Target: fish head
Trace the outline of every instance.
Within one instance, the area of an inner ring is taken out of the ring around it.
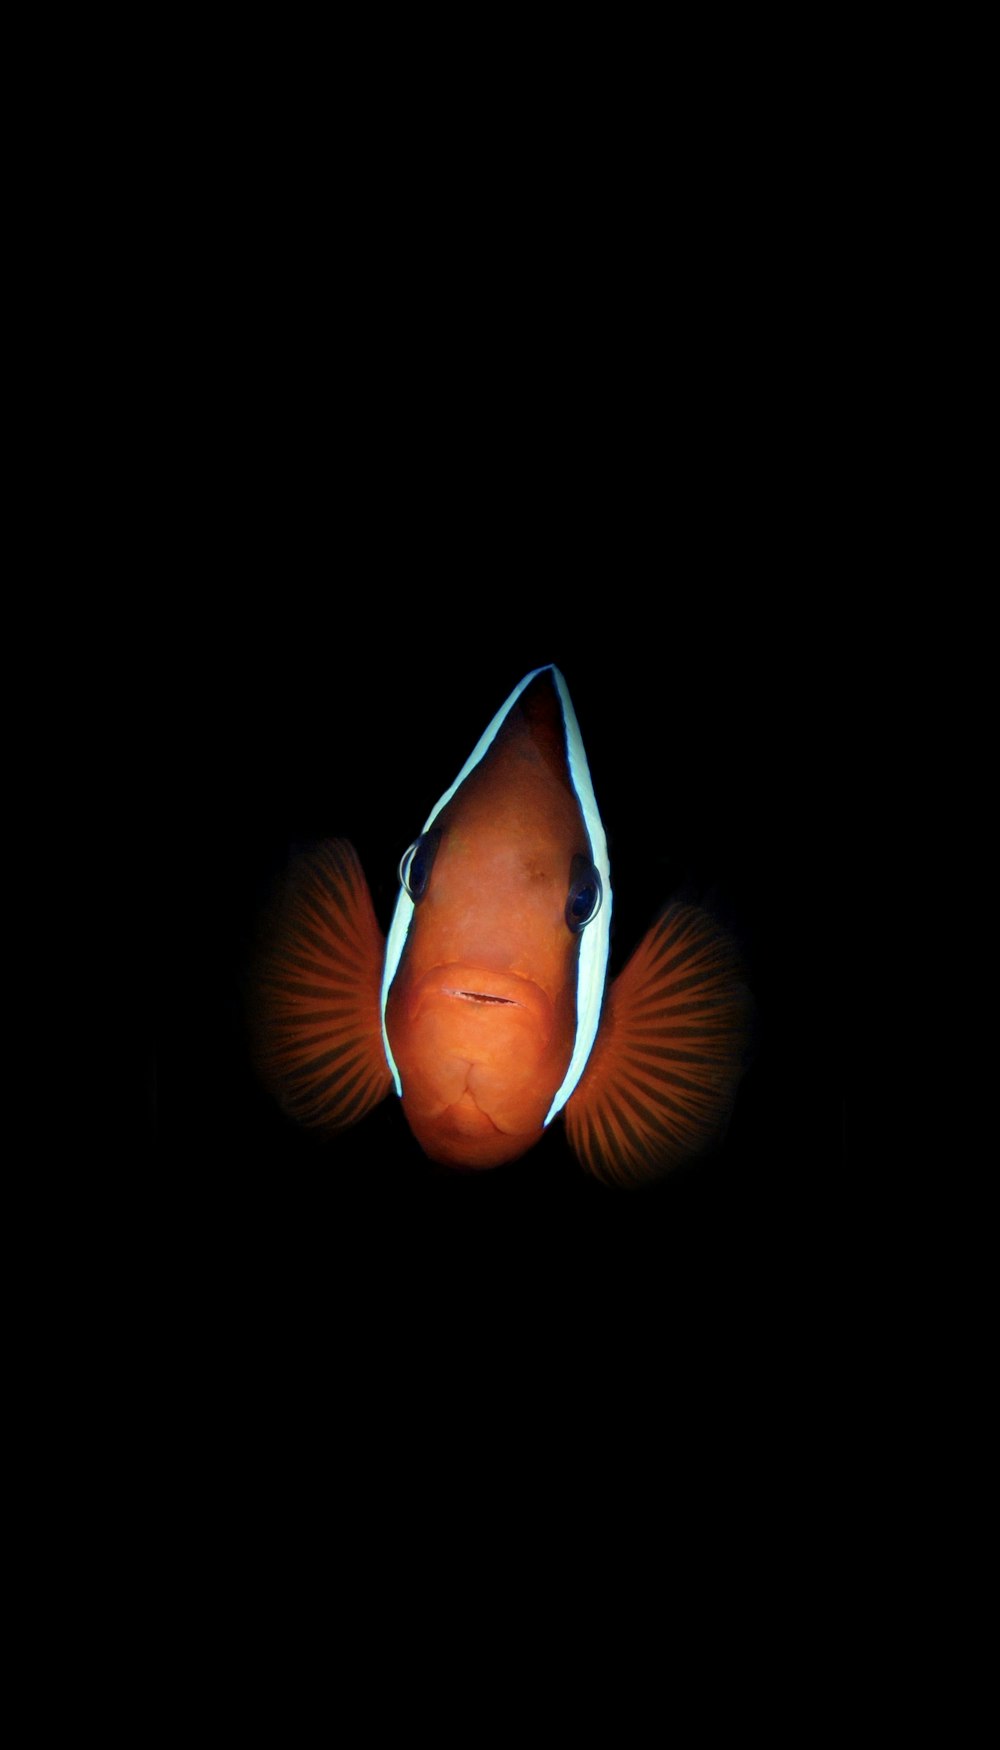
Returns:
[[[529,676],[491,726],[492,734],[447,793],[401,865],[406,927],[392,971],[390,938],[383,1012],[387,1049],[409,1125],[427,1155],[451,1165],[485,1169],[519,1157],[541,1137],[566,1083],[579,1041],[581,952],[586,932],[609,900],[603,832],[596,848],[572,770],[565,684],[555,669]],[[605,860],[603,877],[594,852]]]

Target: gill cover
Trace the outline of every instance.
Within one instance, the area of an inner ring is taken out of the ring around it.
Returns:
[[[565,679],[556,667],[549,665],[527,673],[494,716],[455,779],[430,812],[419,837],[403,856],[400,868],[401,886],[387,940],[381,992],[381,1015],[384,1050],[398,1095],[403,1089],[385,1021],[388,998],[404,952],[416,908],[430,878],[436,846],[434,822],[487,755],[518,700],[539,676],[550,674],[559,707],[565,744],[566,771],[589,837],[592,868],[582,859],[568,872],[569,888],[566,904],[567,931],[580,935],[576,970],[576,1027],[572,1055],[543,1122],[547,1126],[573,1093],[587,1064],[598,1030],[608,963],[612,899],[606,839],[597,805],[580,730]]]

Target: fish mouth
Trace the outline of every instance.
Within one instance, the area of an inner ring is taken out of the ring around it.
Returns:
[[[428,968],[407,993],[396,1012],[387,1014],[390,1040],[399,1027],[394,1047],[407,1119],[422,1148],[435,1161],[466,1168],[495,1166],[514,1158],[540,1136],[551,1095],[548,1084],[558,1066],[548,1062],[557,1025],[556,1006],[544,987],[506,967],[454,961]]]
[[[544,1020],[546,1032],[551,1024],[552,1003],[545,991],[531,979],[506,969],[501,970],[482,965],[451,963],[431,968],[420,981],[417,990],[418,1005],[422,1007],[426,1002],[458,1002],[486,1011],[524,1010],[539,1022]]]
[[[484,1030],[483,1039],[492,1031],[491,1022],[530,1027],[542,1043],[550,1036],[555,1019],[553,1002],[546,991],[529,978],[505,969],[501,970],[474,964],[452,962],[430,968],[418,982],[410,998],[410,1019],[430,1011],[464,1013],[471,1025],[476,1018]]]
[[[450,988],[442,985],[441,990],[443,995],[482,1004],[495,1004],[513,1006],[523,1006],[516,999],[492,993],[474,990]]]

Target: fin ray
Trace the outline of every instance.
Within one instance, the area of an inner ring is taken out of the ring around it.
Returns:
[[[258,1072],[285,1112],[307,1126],[335,1132],[357,1122],[389,1093],[392,1082],[381,1039],[380,982],[384,943],[358,857],[347,840],[331,840],[294,859],[268,919],[255,966],[249,1018],[253,1053]]]
[[[608,1182],[640,1185],[710,1147],[724,1132],[744,1068],[752,1003],[735,946],[706,911],[675,903],[666,908],[608,991],[599,1033],[583,1076],[565,1108],[569,1141],[588,1172]]]

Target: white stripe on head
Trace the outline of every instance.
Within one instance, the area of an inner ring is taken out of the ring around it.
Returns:
[[[510,710],[527,687],[543,672],[552,674],[562,710],[570,778],[582,812],[591,847],[591,857],[602,879],[603,901],[595,920],[581,931],[577,984],[577,1028],[574,1049],[564,1081],[557,1091],[544,1122],[546,1127],[566,1102],[576,1086],[586,1064],[598,1030],[609,952],[612,897],[606,839],[596,802],[582,738],[566,682],[558,669],[550,665],[529,672],[513,691],[483,733],[452,785],[440,798],[421,829],[424,834],[491,747]],[[385,1017],[388,994],[400,961],[414,910],[413,900],[401,885],[387,940],[381,995],[382,1032],[384,1048],[398,1095],[402,1094],[401,1082],[388,1039]]]

